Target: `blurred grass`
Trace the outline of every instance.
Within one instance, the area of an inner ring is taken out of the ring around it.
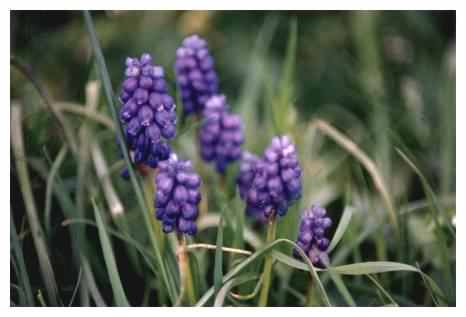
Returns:
[[[173,305],[180,284],[172,239],[165,239],[165,248],[162,252],[153,231],[139,177],[132,173],[132,182],[122,181],[117,172],[128,158],[120,159],[115,134],[122,136],[116,113],[118,106],[112,91],[119,91],[125,57],[148,52],[165,68],[172,94],[177,95],[173,74],[174,52],[185,35],[196,31],[207,39],[221,80],[220,85],[234,111],[244,119],[247,150],[260,154],[275,133],[291,134],[297,146],[303,170],[303,197],[278,224],[278,237],[294,240],[301,209],[314,202],[325,206],[334,221],[331,231],[341,240],[330,254],[331,267],[378,261],[399,262],[427,275],[399,273],[341,277],[334,272],[317,272],[332,305],[455,305],[456,251],[455,229],[451,219],[456,215],[455,190],[455,16],[453,12],[219,12],[215,11],[137,12],[116,11],[92,12],[97,37],[90,42],[80,12],[34,13],[12,11],[11,80],[12,113],[20,108],[22,117],[12,138],[11,212],[18,240],[12,239],[11,303],[15,305],[69,304],[103,306],[116,303],[111,280],[102,259],[98,231],[95,226],[61,225],[63,221],[73,222],[94,220],[91,197],[108,205],[102,209],[102,220],[112,217],[105,225],[114,260],[108,269],[118,268],[122,288],[132,305]],[[233,182],[235,169],[229,170],[225,200],[215,193],[219,181],[213,169],[200,161],[194,141],[198,123],[180,120],[178,135],[172,146],[184,157],[191,159],[203,178],[203,199],[199,234],[190,243],[214,243],[221,236],[222,245],[256,252],[264,246],[265,229],[244,217],[244,205],[234,193]],[[262,265],[260,257],[243,267],[250,258],[195,249],[189,255],[196,290],[201,299],[215,284],[217,305],[255,305],[258,293],[254,293]],[[279,262],[273,265],[272,286],[277,290],[268,297],[269,305],[303,305],[308,295],[314,296],[313,301],[324,305],[317,288],[308,293],[309,274]],[[37,258],[33,225],[44,227],[45,256],[57,281],[56,292],[62,301],[54,300],[53,288],[42,280]],[[96,80],[103,85],[105,96],[92,101],[87,89]],[[321,131],[327,125],[343,135],[346,142],[335,142]],[[24,153],[20,154],[16,148],[19,130],[24,136]],[[349,214],[352,210],[351,222],[342,231],[336,225]],[[290,255],[291,246],[279,243],[273,248]],[[409,154],[410,164],[395,152],[396,147]],[[35,206],[36,220],[26,220],[31,210],[31,199]],[[121,206],[115,219],[112,206],[118,199]],[[431,277],[441,290],[428,290]],[[223,230],[217,230],[222,209],[224,218]],[[25,170],[28,176],[30,192],[25,192]],[[244,299],[234,297],[233,293],[252,294]],[[354,151],[365,154],[372,164],[356,155]],[[227,281],[229,273],[242,271]],[[33,301],[30,293],[42,295]],[[109,166],[103,173],[102,164]]]

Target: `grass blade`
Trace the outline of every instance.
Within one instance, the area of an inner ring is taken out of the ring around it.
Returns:
[[[110,239],[109,238],[99,208],[94,200],[92,200],[94,211],[94,213],[98,229],[99,237],[101,245],[103,251],[104,259],[111,285],[116,305],[126,307],[130,306],[125,294],[120,278],[113,251]]]
[[[141,187],[140,182],[136,176],[129,155],[128,149],[124,140],[124,136],[120,120],[119,121],[114,102],[114,96],[112,87],[103,54],[98,40],[90,13],[87,10],[83,13],[87,30],[89,34],[90,42],[95,56],[98,69],[103,85],[108,107],[116,127],[119,145],[128,169],[130,176],[131,183],[135,191],[136,196],[145,225],[146,229],[149,234],[149,238],[155,254],[158,268],[160,271],[165,287],[168,291],[169,296],[172,303],[175,303],[177,297],[176,292],[169,280],[165,266],[152,228],[149,216],[145,210],[148,210]]]
[[[73,250],[76,250],[75,255],[77,262],[82,267],[86,283],[97,306],[107,306],[100,293],[98,288],[88,260],[85,254],[81,251],[78,242],[80,232],[72,228],[71,233]],[[74,212],[76,208],[71,198],[70,194],[66,189],[60,176],[59,171],[57,171],[56,180],[58,186],[53,186],[54,195],[55,195],[59,202],[65,218],[72,219],[76,217],[76,213]],[[45,170],[45,171],[34,164],[32,164],[36,171],[46,182],[49,173]],[[48,152],[44,150],[47,159],[49,156]]]
[[[456,239],[456,234],[447,215],[443,211],[444,209],[440,207],[435,194],[432,188],[426,178],[413,162],[413,161],[409,159],[407,155],[403,153],[400,149],[396,148],[398,153],[407,163],[418,176],[422,182],[423,188],[430,202],[432,217],[434,221],[436,229],[435,232],[439,243],[443,261],[445,281],[450,287],[448,289],[449,297],[451,300],[454,296],[455,291],[454,290],[455,284],[450,263],[450,256],[446,238],[439,221],[439,215],[443,216],[444,222],[452,236]]]
[[[357,306],[351,294],[344,283],[342,278],[340,275],[336,274],[330,269],[327,272],[329,273],[330,277],[334,283],[337,288],[337,289],[342,296],[343,298],[349,306],[353,307]]]
[[[260,290],[263,280],[263,275],[261,275],[254,289],[251,293],[243,295],[242,294],[230,293],[230,296],[237,300],[249,300],[254,298],[255,297],[256,297]]]
[[[17,277],[20,284],[24,290],[25,296],[26,306],[34,306],[35,304],[28,273],[26,267],[20,241],[17,234],[11,209],[10,211],[10,243],[13,250],[12,258],[16,260],[18,268],[18,275]]]
[[[375,162],[371,159],[360,149],[356,143],[355,143],[324,120],[318,119],[315,122],[318,129],[333,140],[356,158],[365,168],[372,177],[375,187],[379,192],[386,207],[389,214],[390,220],[397,232],[397,237],[399,237],[399,229],[397,216],[388,188],[384,179]]]
[[[430,287],[435,295],[442,299],[446,297],[433,279],[419,269],[413,266],[407,264],[387,261],[375,261],[373,262],[363,262],[352,264],[329,267],[332,271],[338,274],[349,275],[364,275],[397,271],[407,271],[419,273],[424,280],[428,281],[426,286]],[[273,252],[274,258],[283,263],[300,270],[309,271],[309,266],[282,253],[277,252]],[[326,271],[323,269],[314,269],[317,271]]]
[[[215,256],[214,273],[214,281],[215,293],[217,294],[221,287],[223,275],[223,256],[222,252],[223,242],[223,221],[224,213],[222,212],[219,225],[217,232],[217,236]]]
[[[377,279],[370,274],[366,275],[374,284],[385,297],[390,301],[392,306],[399,306],[396,302],[380,283],[377,280]]]
[[[341,239],[345,232],[350,222],[352,215],[352,208],[347,206],[344,210],[337,228],[330,244],[328,250],[328,252],[330,252],[334,249]]]
[[[84,275],[87,282],[87,286],[92,297],[97,307],[105,307],[107,306],[99,291],[93,275],[92,272],[90,265],[87,259],[83,258],[82,260],[83,270]]]
[[[81,282],[83,272],[82,268],[80,268],[77,281],[73,292],[72,296],[68,305],[68,307],[71,307],[73,303],[79,287]]]
[[[272,109],[272,117],[276,130],[276,134],[282,134],[289,130],[291,124],[290,120],[290,107],[292,104],[292,97],[294,93],[293,77],[294,75],[296,59],[297,41],[297,22],[295,18],[290,24],[290,28],[285,59],[282,67],[283,71],[280,83],[278,88],[279,92],[278,97],[273,98]]]
[[[224,284],[224,285],[220,290],[217,295],[214,302],[214,307],[219,307],[223,306],[225,299],[233,287],[258,279],[257,275],[252,275],[248,274],[248,275],[243,276],[231,279],[231,280]]]
[[[156,274],[159,273],[155,269],[152,262],[154,260],[153,256],[154,255],[147,250],[137,241],[128,236],[125,235],[106,226],[106,231],[111,235],[123,241],[127,244],[133,246],[141,255],[147,263],[149,268]],[[75,224],[82,224],[92,226],[98,228],[98,225],[94,222],[90,220],[86,219],[69,219],[62,223],[63,226]]]
[[[63,145],[58,154],[55,160],[52,165],[52,166],[48,175],[46,189],[45,207],[44,216],[45,230],[48,236],[51,232],[50,229],[50,225],[51,205],[53,188],[55,183],[55,178],[66,156],[68,150],[66,145]]]
[[[317,269],[315,269],[310,261],[305,254],[293,241],[286,239],[278,239],[261,248],[241,263],[228,272],[224,277],[222,282],[225,283],[236,276],[240,273],[247,267],[256,261],[260,259],[275,248],[282,244],[287,244],[297,249],[301,256],[305,261],[308,266],[307,269],[311,274],[312,278],[316,281],[323,300],[327,306],[331,306],[328,296],[316,272]],[[198,302],[195,306],[204,306],[207,302],[214,294],[214,288],[212,287],[206,292]]]
[[[58,306],[59,303],[58,290],[55,277],[49,257],[49,252],[45,242],[43,230],[39,220],[31,186],[30,179],[25,159],[24,143],[22,129],[22,114],[20,105],[14,103],[11,108],[11,143],[15,160],[17,173],[20,186],[24,201],[29,225],[31,229],[34,244],[39,261],[39,265],[42,278],[45,284],[49,301],[54,306]]]
[[[444,222],[450,232],[455,239],[456,233],[451,224],[451,222],[447,215],[444,213],[445,208],[440,208],[440,205],[436,196],[426,177],[424,175],[417,167],[412,160],[410,160],[406,154],[402,152],[399,148],[395,149],[402,158],[410,167],[416,174],[420,179],[424,190],[429,200],[431,208],[432,213],[432,217],[439,232],[441,229],[439,224],[438,219],[440,215],[444,218]]]

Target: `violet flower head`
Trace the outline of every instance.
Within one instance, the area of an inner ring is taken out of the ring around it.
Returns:
[[[203,114],[205,118],[199,132],[199,138],[201,157],[207,162],[213,162],[218,172],[223,174],[229,164],[237,160],[241,157],[241,146],[244,141],[242,129],[242,124],[240,116],[229,112],[229,108],[226,102],[226,97],[223,95],[214,95],[207,100]]]
[[[246,212],[250,215],[255,215],[256,219],[267,219],[275,213],[280,216],[284,216],[289,208],[296,200],[300,198],[302,189],[301,174],[301,170],[294,145],[287,136],[282,136],[273,138],[270,146],[266,149],[262,158],[257,160],[250,156],[243,157],[243,162],[241,163],[240,172],[237,182],[240,187],[240,193],[246,202]]]
[[[209,52],[206,40],[197,35],[191,35],[183,40],[182,45],[177,49],[176,54],[175,71],[177,84],[180,89],[184,110],[187,114],[196,113],[201,114],[208,98],[213,95],[218,93],[218,78],[214,68],[214,61]]]
[[[120,110],[120,119],[124,126],[126,141],[132,154],[133,161],[137,164],[143,164],[155,168],[159,161],[166,160],[171,152],[168,140],[173,139],[176,134],[176,114],[174,100],[168,93],[163,68],[152,63],[152,57],[148,54],[144,52],[139,59],[128,57],[126,61],[125,80],[123,81],[120,99],[122,106]]]
[[[242,153],[239,169],[238,175],[236,181],[241,199],[245,200],[247,196],[247,193],[254,178],[255,172],[255,167],[259,159],[257,156],[249,152],[246,151]]]
[[[156,177],[155,181],[157,190],[155,200],[155,206],[156,210],[155,215],[158,220],[162,222],[163,232],[168,233],[174,231],[184,234],[195,235],[197,231],[196,220],[198,216],[198,206],[201,199],[200,186],[201,180],[198,174],[194,171],[191,161],[179,160],[176,154],[172,153],[169,159],[159,163],[159,173]]]
[[[329,245],[329,241],[325,236],[325,231],[333,224],[330,218],[326,216],[326,209],[317,205],[313,205],[309,208],[304,210],[300,223],[299,231],[297,241],[298,246],[305,252],[313,264],[324,268],[329,262],[328,254],[327,252]],[[295,257],[299,257],[298,251],[294,250]]]

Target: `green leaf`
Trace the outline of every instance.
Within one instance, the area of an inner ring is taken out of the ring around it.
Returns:
[[[328,306],[331,306],[328,296],[316,272],[317,269],[314,268],[312,264],[304,253],[293,241],[285,239],[278,239],[261,248],[227,273],[222,280],[223,284],[224,284],[236,276],[240,273],[247,267],[258,260],[259,260],[269,252],[281,244],[287,244],[297,248],[300,255],[306,262],[308,269],[317,285],[324,303]],[[197,306],[204,306],[207,302],[214,294],[214,288],[212,287],[203,295],[196,305]]]
[[[223,271],[222,272],[223,260],[222,248],[223,246],[223,226],[224,212],[222,212],[219,225],[217,231],[217,237],[215,254],[214,275],[214,281],[215,293],[217,294],[221,287],[222,283]]]
[[[44,216],[45,230],[48,235],[50,235],[50,220],[51,208],[52,194],[53,188],[55,184],[55,178],[66,156],[68,149],[66,145],[63,145],[54,162],[53,163],[48,176],[46,190],[45,207]]]
[[[290,125],[294,123],[289,121],[290,115],[290,107],[292,103],[292,99],[294,92],[293,78],[295,69],[297,44],[297,23],[296,19],[293,19],[290,25],[290,29],[288,39],[286,55],[282,68],[282,75],[278,90],[278,94],[272,104],[272,118],[277,134],[282,134],[289,130]]]
[[[36,205],[33,193],[31,181],[29,174],[28,167],[24,158],[26,157],[24,145],[24,141],[22,127],[22,108],[17,104],[11,106],[10,134],[11,140],[11,145],[21,192],[24,202],[27,217],[39,263],[39,267],[42,279],[45,285],[48,299],[52,306],[58,306],[60,302],[56,280],[52,266],[48,248],[46,244],[44,232],[39,219]]]
[[[10,210],[10,244],[13,252],[12,255],[12,260],[16,259],[17,263],[18,270],[17,277],[18,281],[24,290],[25,296],[25,301],[24,305],[30,306],[34,306],[34,299],[29,277],[26,267],[22,250],[21,245],[19,238],[17,234],[11,209]]]
[[[214,305],[215,307],[219,307],[223,306],[226,297],[229,293],[233,287],[258,279],[258,275],[247,274],[246,275],[239,277],[234,278],[229,281],[223,285],[217,294],[216,299],[215,297]]]
[[[430,287],[435,295],[441,298],[445,297],[443,293],[434,280],[417,268],[413,266],[406,264],[396,262],[382,261],[376,261],[372,262],[364,262],[333,267],[329,267],[332,271],[338,274],[349,275],[364,275],[389,272],[394,271],[410,271],[419,273],[423,279],[427,280],[427,287]],[[282,253],[274,252],[272,254],[274,258],[283,263],[300,270],[309,271],[309,266]],[[314,269],[317,271],[327,271],[324,269]]]
[[[328,252],[330,252],[334,249],[341,239],[347,228],[350,222],[352,215],[352,208],[347,206],[344,210],[337,228],[330,244],[328,250]]]
[[[432,216],[436,224],[436,226],[439,231],[441,230],[440,225],[438,219],[440,215],[444,218],[444,222],[450,232],[455,239],[456,233],[454,229],[451,224],[449,217],[444,213],[445,208],[440,208],[440,205],[436,196],[426,177],[423,174],[417,167],[412,160],[410,160],[406,154],[402,152],[399,148],[395,148],[398,153],[418,176],[420,179],[424,190],[430,202],[432,212]]]
[[[396,148],[398,153],[407,163],[418,176],[421,181],[425,192],[429,199],[431,208],[430,208],[435,225],[437,238],[440,245],[440,251],[442,254],[444,276],[446,284],[449,285],[447,292],[452,302],[455,293],[454,286],[454,282],[452,270],[450,264],[450,254],[447,243],[446,238],[439,221],[440,216],[444,217],[444,222],[449,230],[453,238],[456,238],[456,234],[447,215],[445,214],[444,209],[440,208],[437,198],[432,188],[426,178],[413,162],[413,161],[409,159],[407,155],[403,153],[400,149]]]
[[[172,303],[176,303],[176,291],[172,286],[167,275],[167,273],[152,227],[149,216],[145,210],[148,210],[141,187],[140,181],[136,176],[133,166],[130,159],[121,124],[115,107],[113,90],[103,54],[98,40],[90,13],[84,10],[83,14],[91,45],[97,64],[100,77],[102,81],[109,111],[111,113],[117,132],[118,141],[127,167],[130,175],[130,180],[135,192],[138,203],[151,244],[154,250],[157,265]]]
[[[113,236],[125,242],[135,248],[139,252],[146,262],[148,266],[153,272],[156,276],[158,273],[153,264],[153,262],[155,259],[152,253],[151,253],[141,244],[136,240],[132,238],[110,228],[104,224],[107,232]],[[66,221],[66,225],[78,224],[89,225],[98,228],[98,225],[94,222],[90,220],[86,219],[70,219]]]
[[[80,286],[83,272],[83,270],[84,269],[80,268],[78,275],[77,281],[74,288],[71,298],[69,302],[68,307],[71,307],[73,303],[77,293],[79,286]]]
[[[125,294],[120,278],[112,247],[111,242],[109,238],[102,218],[101,213],[94,199],[93,198],[92,202],[94,209],[94,213],[97,225],[100,242],[103,252],[104,260],[109,277],[115,301],[117,306],[123,306],[127,307],[130,306]]]
[[[378,282],[376,278],[369,274],[365,275],[372,281],[383,295],[389,300],[391,304],[388,305],[394,306],[398,306],[398,304],[396,302],[380,283]]]
[[[416,267],[402,263],[385,261],[375,261],[373,262],[364,262],[333,267],[332,270],[338,273],[348,275],[359,275],[368,274],[381,273],[395,271],[405,271],[420,272]]]
[[[337,289],[344,299],[348,305],[352,307],[357,306],[353,298],[347,288],[341,276],[341,275],[336,274],[330,269],[326,271],[329,273],[330,277],[334,283],[337,288]]]

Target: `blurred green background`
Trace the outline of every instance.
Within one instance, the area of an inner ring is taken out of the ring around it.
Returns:
[[[303,11],[297,12],[227,11],[108,11],[92,13],[114,90],[118,92],[123,75],[125,58],[147,52],[153,55],[155,63],[164,66],[172,94],[176,95],[173,70],[175,51],[185,36],[196,32],[206,38],[215,61],[221,90],[227,97],[233,111],[241,113],[245,122],[246,141],[245,149],[260,153],[275,132],[269,113],[285,74],[285,63],[290,31],[294,22],[298,26],[294,72],[287,78],[290,106],[284,117],[299,146],[300,159],[306,171],[302,207],[316,201],[326,206],[334,219],[338,219],[344,207],[350,204],[359,210],[350,231],[341,244],[349,245],[370,223],[385,224],[380,231],[368,233],[357,247],[351,246],[338,260],[344,263],[375,259],[389,259],[412,264],[417,263],[445,289],[455,287],[442,280],[442,252],[438,251],[430,213],[421,205],[427,199],[420,180],[394,148],[400,148],[414,159],[417,167],[426,177],[449,217],[455,216],[455,87],[456,83],[455,60],[456,15],[454,11],[395,11],[385,12]],[[98,78],[81,12],[43,12],[11,11],[11,99],[22,107],[25,145],[34,196],[41,218],[46,202],[46,180],[50,167],[45,152],[54,160],[66,139],[30,79],[37,82],[51,102],[68,102],[77,107],[86,103],[85,89],[89,81]],[[403,243],[397,246],[385,211],[367,171],[343,149],[311,128],[311,121],[318,118],[327,121],[353,141],[376,162],[391,192],[401,224]],[[68,228],[62,226],[64,206],[53,196],[48,241],[54,267],[65,298],[70,296],[79,271],[71,265]],[[119,178],[118,171],[122,165],[112,131],[99,124],[89,138],[98,139],[113,174],[112,178],[130,223],[136,229],[138,224],[135,199],[129,184]],[[11,207],[15,224],[22,240],[32,285],[42,288],[34,248],[27,224],[15,166],[12,157],[11,182]],[[128,297],[133,304],[160,304],[149,295],[152,287],[143,273],[135,271],[128,259],[122,242],[114,241],[123,282],[129,288]],[[399,274],[392,281],[382,280],[396,294],[401,305],[431,305],[420,278]],[[60,169],[63,185],[76,202],[83,184],[96,184],[95,175],[89,171],[81,184],[78,178],[78,160],[64,160]],[[209,167],[199,165],[192,130],[175,140],[175,149],[185,157],[194,160],[204,176],[206,187],[215,186],[215,175]],[[111,296],[101,259],[94,247],[89,253],[96,255],[91,261],[105,299]],[[351,278],[350,289],[358,294],[358,305],[374,305],[361,281]],[[66,115],[70,129],[77,131],[86,120],[70,111]],[[449,267],[455,271],[455,240],[448,241]],[[275,300],[276,305],[300,305],[292,295]],[[196,239],[215,243],[215,232],[205,231]],[[282,235],[295,239],[291,224],[282,226]],[[104,97],[98,103],[98,112],[109,117]],[[89,199],[81,201],[85,214],[91,215]],[[297,222],[299,211],[298,207],[290,215],[291,222]],[[294,274],[296,288],[306,289],[299,282],[300,274]],[[401,212],[412,207],[421,210],[409,214]],[[179,132],[190,124],[182,119]],[[134,231],[135,236],[144,242],[144,235]],[[96,195],[89,186],[84,195]],[[91,237],[97,237],[93,228],[86,233]],[[208,195],[209,205],[217,204]],[[16,281],[12,270],[12,283]]]

